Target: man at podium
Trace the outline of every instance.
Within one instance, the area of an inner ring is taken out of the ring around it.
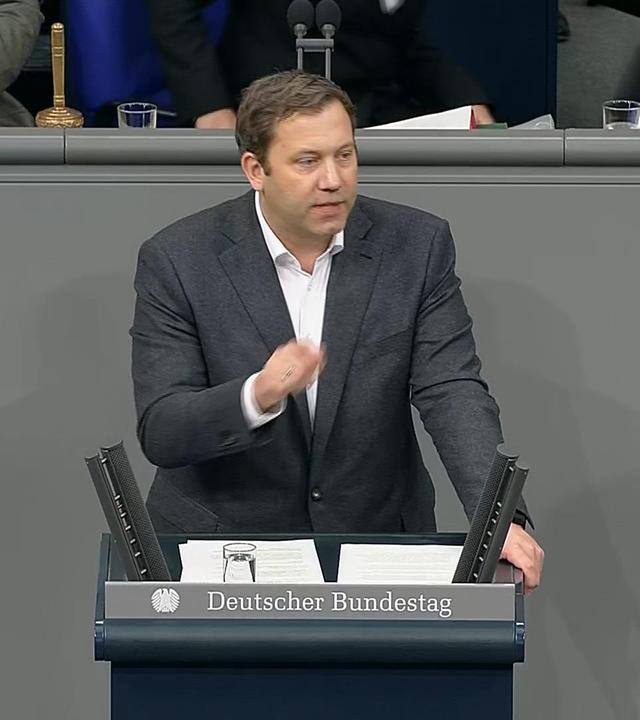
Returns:
[[[497,445],[502,441],[497,406],[482,378],[468,314],[455,271],[454,245],[447,222],[421,210],[359,196],[354,108],[348,96],[333,83],[321,77],[292,70],[257,80],[246,90],[238,111],[236,133],[242,168],[252,189],[238,198],[177,221],[143,244],[140,251],[135,282],[137,297],[133,327],[133,373],[139,437],[145,455],[158,469],[147,503],[157,532],[426,533],[435,532],[434,488],[421,457],[412,422],[411,405],[415,406],[441,457],[468,517],[472,517]],[[526,588],[538,586],[543,552],[523,527],[513,524],[502,555],[524,571]]]

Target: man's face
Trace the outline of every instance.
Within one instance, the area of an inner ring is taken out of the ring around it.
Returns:
[[[258,165],[255,175],[249,178],[254,188],[262,192],[262,209],[272,229],[285,242],[306,243],[317,245],[319,241],[329,241],[331,237],[344,228],[350,211],[354,205],[357,189],[357,158],[350,118],[340,102],[334,101],[318,114],[296,114],[278,123],[274,137],[267,153],[266,168]]]

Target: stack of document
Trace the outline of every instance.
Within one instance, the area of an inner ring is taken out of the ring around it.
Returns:
[[[397,585],[446,584],[451,583],[462,551],[462,546],[436,545],[371,544],[343,544],[341,548],[337,582],[343,584],[390,584]],[[255,579],[257,583],[274,584],[323,584],[324,578],[313,539],[275,541],[251,541],[256,547]],[[240,540],[191,540],[179,545],[182,567],[181,581],[195,583],[221,583],[223,579],[223,546],[233,542],[246,542]]]
[[[447,584],[451,583],[462,551],[462,546],[435,545],[373,544],[342,544],[341,549],[337,582],[345,584],[391,584],[396,585]]]
[[[280,541],[249,541],[256,546],[255,580],[260,583],[315,584],[323,583],[324,579],[313,539]],[[221,583],[223,579],[223,546],[233,542],[247,542],[241,539],[237,541],[229,540],[191,540],[179,545],[182,568],[181,581],[195,583],[201,582],[214,583]]]
[[[372,126],[366,129],[421,130],[469,130],[472,126],[472,106],[465,106],[459,108],[437,113],[414,117],[382,125]]]

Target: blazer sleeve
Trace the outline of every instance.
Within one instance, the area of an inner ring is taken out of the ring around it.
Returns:
[[[147,0],[150,18],[151,32],[159,52],[169,88],[174,98],[180,120],[191,125],[197,117],[215,110],[232,107],[233,103],[229,95],[216,50],[208,35],[202,12],[204,3],[200,0]]]
[[[0,0],[0,92],[4,91],[17,77],[28,59],[37,40],[43,18],[40,12],[38,0]]]
[[[137,433],[144,455],[156,466],[172,468],[196,464],[221,456],[240,452],[269,441],[273,431],[271,422],[252,431],[248,427],[241,408],[241,389],[246,377],[211,385],[191,307],[172,261],[162,248],[148,242],[140,250],[135,280],[136,302],[132,329],[132,371],[137,417]]]
[[[410,381],[412,403],[417,409],[426,430],[431,436],[468,517],[471,521],[497,446],[503,441],[498,407],[480,373],[481,368],[472,332],[472,323],[462,296],[459,279],[455,273],[455,248],[448,224],[443,220],[434,233],[416,326],[411,364]],[[526,507],[521,501],[517,508],[528,518]]]
[[[393,41],[398,53],[398,80],[412,96],[419,100],[429,112],[437,112],[462,106],[480,104],[489,104],[490,101],[486,92],[480,84],[471,74],[444,51],[430,44],[425,37],[425,4],[423,0],[408,0],[396,13],[387,27],[394,36]]]

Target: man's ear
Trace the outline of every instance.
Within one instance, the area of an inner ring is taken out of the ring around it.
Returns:
[[[242,155],[240,163],[243,171],[249,182],[254,190],[260,192],[263,188],[265,170],[255,154],[247,151]]]

